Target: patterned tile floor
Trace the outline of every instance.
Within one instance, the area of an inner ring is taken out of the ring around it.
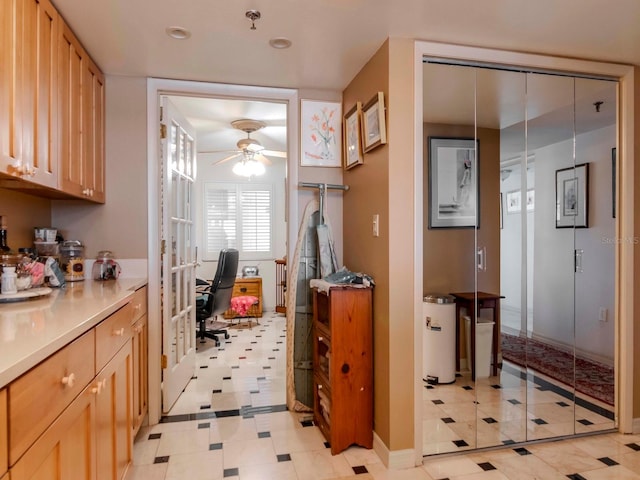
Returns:
[[[277,314],[267,314],[250,329],[245,322],[231,329],[231,338],[218,349],[210,340],[198,347],[197,373],[169,414],[158,425],[141,428],[134,444],[134,462],[127,473],[126,480],[214,480],[218,479],[265,480],[367,479],[392,480],[577,479],[640,479],[640,436],[606,434],[559,441],[442,456],[427,456],[422,466],[404,470],[387,470],[372,450],[353,447],[333,457],[326,442],[308,414],[294,414],[285,409],[285,318]],[[493,409],[486,417],[501,421],[501,417]],[[458,410],[453,410],[447,418],[459,417]],[[483,419],[482,424],[493,425]]]

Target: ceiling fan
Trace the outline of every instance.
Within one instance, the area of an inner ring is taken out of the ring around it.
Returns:
[[[214,153],[233,152],[232,154],[220,160],[216,161],[213,165],[217,165],[233,159],[237,157],[241,157],[241,161],[255,160],[267,165],[273,164],[266,156],[282,158],[286,158],[286,152],[282,151],[268,150],[263,147],[259,141],[250,137],[250,134],[265,127],[265,122],[249,119],[240,119],[231,122],[231,126],[246,133],[248,137],[238,140],[237,144],[237,150],[225,150],[203,151],[198,153]]]

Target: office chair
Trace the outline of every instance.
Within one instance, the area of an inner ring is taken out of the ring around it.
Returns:
[[[230,308],[232,293],[237,273],[239,253],[236,249],[224,249],[220,251],[217,268],[214,278],[210,285],[205,289],[199,292],[199,297],[196,301],[196,317],[199,327],[199,334],[201,343],[204,343],[205,337],[213,339],[218,347],[219,341],[216,335],[223,334],[225,338],[230,338],[226,329],[218,329],[206,330],[206,321],[210,318],[214,319],[225,311]]]

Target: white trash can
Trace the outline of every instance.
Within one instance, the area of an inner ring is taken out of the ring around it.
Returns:
[[[478,316],[476,326],[476,344],[475,374],[476,378],[486,378],[490,376],[494,321]],[[466,315],[464,317],[465,325],[467,361],[469,369],[471,369],[470,358],[471,360],[471,344],[470,317]]]
[[[424,324],[423,337],[423,378],[429,383],[438,384],[451,383],[455,382],[455,300],[453,296],[440,294],[432,294],[424,297],[423,304],[423,320]]]

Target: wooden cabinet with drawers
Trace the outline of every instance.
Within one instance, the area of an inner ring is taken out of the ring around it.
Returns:
[[[12,382],[0,394],[0,446],[4,445],[3,451],[8,452],[8,460],[0,456],[0,479],[2,476],[2,462],[8,464],[11,480],[122,480],[133,456],[133,436],[146,412],[147,386],[146,333],[137,332],[136,327],[143,320],[146,328],[147,295],[145,287],[137,291],[132,300],[93,328],[46,359]],[[134,398],[144,402],[144,407],[134,410]],[[3,439],[2,433],[8,423],[8,441]]]
[[[232,297],[245,296],[253,296],[258,298],[258,303],[249,308],[246,317],[262,317],[263,312],[262,301],[262,277],[244,277],[242,278],[237,278],[234,285]],[[224,319],[230,319],[235,318],[239,315],[231,309],[228,309],[224,314]]]
[[[331,287],[327,293],[313,289],[313,354],[314,420],[331,446],[331,451],[334,455],[355,444],[372,449],[373,439],[373,395],[372,288]]]

